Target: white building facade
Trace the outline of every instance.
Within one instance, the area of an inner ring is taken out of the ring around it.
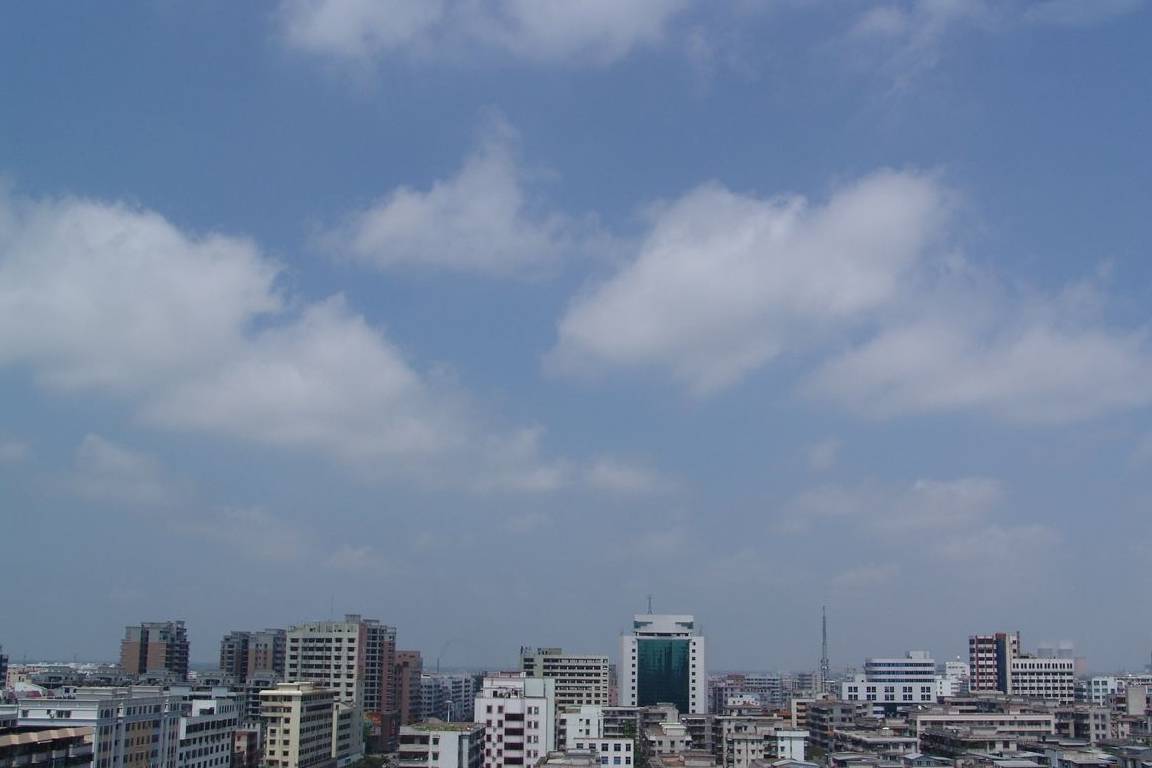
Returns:
[[[483,767],[488,768],[504,768],[508,766],[533,766],[556,747],[555,680],[546,678],[531,678],[519,673],[486,677],[474,703],[474,721],[485,726]]]

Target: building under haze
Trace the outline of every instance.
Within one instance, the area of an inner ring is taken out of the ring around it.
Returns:
[[[1020,653],[1020,632],[1010,633],[1000,632],[995,634],[969,636],[969,690],[974,693],[997,691],[1008,694],[1011,689],[1011,663]]]
[[[244,683],[250,678],[270,672],[282,677],[285,672],[285,665],[287,642],[286,631],[282,629],[267,629],[260,631],[232,631],[221,639],[219,663],[221,671],[231,676],[239,683]]]
[[[626,706],[647,706],[662,703],[672,703],[682,714],[707,714],[708,696],[704,637],[697,631],[695,619],[690,615],[636,614],[634,618],[632,632],[621,637],[621,654],[619,672],[620,704]]]
[[[530,677],[555,679],[555,690],[557,713],[568,707],[578,707],[584,705],[609,705],[611,689],[610,678],[610,664],[608,656],[573,654],[565,654],[561,648],[541,648],[521,647],[521,670]]]
[[[147,622],[126,627],[124,638],[121,643],[120,665],[127,675],[170,675],[182,680],[187,678],[189,657],[189,644],[184,622],[180,620],[160,622]]]
[[[423,719],[422,694],[421,682],[423,670],[422,656],[419,650],[400,650],[396,652],[395,670],[393,677],[396,690],[396,703],[400,724],[405,725],[417,722]]]

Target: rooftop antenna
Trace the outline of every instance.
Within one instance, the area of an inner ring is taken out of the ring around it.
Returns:
[[[830,663],[828,655],[828,644],[827,623],[826,606],[822,606],[822,653],[820,663],[821,686],[823,687],[830,677]]]

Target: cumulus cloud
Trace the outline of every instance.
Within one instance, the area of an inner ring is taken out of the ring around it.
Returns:
[[[809,468],[814,471],[825,471],[831,469],[837,462],[842,444],[838,439],[826,439],[810,445],[805,452]]]
[[[343,224],[320,239],[322,247],[381,268],[411,266],[497,274],[538,273],[551,267],[561,255],[575,247],[582,236],[578,225],[562,215],[541,211],[539,202],[530,199],[524,176],[516,157],[516,139],[509,125],[498,119],[491,120],[480,145],[455,176],[439,181],[425,191],[402,187],[346,219]]]
[[[312,303],[285,294],[275,285],[280,269],[249,240],[219,235],[194,236],[181,231],[157,214],[128,206],[76,199],[36,201],[0,199],[0,365],[26,366],[43,385],[58,391],[107,394],[132,404],[141,422],[158,427],[220,435],[277,447],[311,450],[374,475],[404,475],[418,481],[471,486],[496,473],[503,488],[547,488],[550,463],[542,458],[538,442],[485,423],[460,393],[417,371],[396,345],[337,296]],[[102,467],[143,468],[95,437],[87,442],[81,457]],[[160,491],[144,483],[133,492],[141,498],[158,498]],[[514,445],[514,449],[490,455],[491,444]]]
[[[848,532],[870,547],[897,551],[902,555],[910,553],[938,560],[1004,560],[1012,555],[1015,546],[1037,554],[1048,552],[1060,543],[1059,533],[1045,525],[1031,523],[1013,524],[1002,519],[1005,494],[999,482],[987,477],[967,477],[954,480],[920,479],[903,488],[871,483],[854,486],[829,485],[807,491],[790,500],[776,520],[777,531],[788,535],[833,529]]]
[[[364,63],[388,54],[405,51],[424,56],[446,55],[444,51],[463,49],[494,50],[513,57],[542,62],[575,62],[605,65],[626,57],[636,49],[661,43],[672,20],[690,5],[689,0],[585,0],[577,3],[562,0],[282,0],[279,17],[285,41],[293,47],[318,55]]]
[[[1147,0],[1043,0],[1030,5],[1024,12],[1025,19],[1029,22],[1071,27],[1088,26],[1108,21],[1118,17],[1145,10],[1149,7]]]
[[[1069,423],[1113,411],[1148,406],[1152,401],[1152,357],[1145,333],[1040,320],[1006,318],[1003,323],[989,328],[979,317],[935,316],[931,312],[907,325],[888,328],[862,344],[829,360],[817,371],[810,385],[810,393],[839,402],[854,411],[876,416],[935,411],[983,411],[1013,422]]]
[[[31,454],[31,450],[28,444],[15,440],[0,439],[0,464],[13,464],[25,461]]]
[[[717,184],[705,184],[657,211],[650,231],[635,259],[604,283],[576,299],[560,321],[558,342],[550,363],[562,371],[576,372],[599,368],[640,366],[666,369],[697,393],[706,394],[729,386],[786,350],[801,347],[830,330],[854,325],[894,300],[925,248],[939,233],[947,211],[946,195],[934,179],[920,174],[883,170],[838,189],[824,204],[813,204],[801,197],[760,198],[735,193]]]
[[[167,507],[176,499],[176,492],[172,480],[155,458],[145,453],[134,450],[95,434],[87,434],[77,448],[71,485],[74,491],[81,496],[94,501],[123,503],[145,507]]]

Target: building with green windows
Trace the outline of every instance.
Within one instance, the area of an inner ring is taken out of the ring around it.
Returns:
[[[697,630],[694,616],[688,615],[636,614],[634,618],[632,632],[621,637],[621,661],[619,669],[620,703],[624,706],[648,706],[658,704],[673,704],[681,714],[707,714],[707,685],[704,638]]]

